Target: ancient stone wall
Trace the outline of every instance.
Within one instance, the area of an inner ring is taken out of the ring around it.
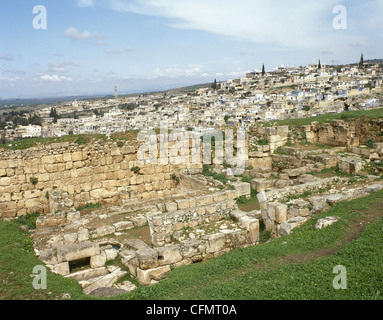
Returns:
[[[10,218],[38,211],[42,213],[50,213],[49,200],[49,191],[58,188],[68,193],[76,207],[90,202],[111,203],[117,203],[123,200],[145,200],[170,195],[173,191],[177,184],[173,175],[180,169],[202,170],[202,165],[194,164],[174,164],[170,161],[166,164],[152,164],[147,162],[139,161],[137,153],[139,146],[137,141],[125,143],[122,147],[113,142],[96,141],[89,145],[83,145],[64,143],[34,147],[27,150],[0,150],[0,211],[2,218]],[[133,167],[140,168],[139,172],[132,172]]]

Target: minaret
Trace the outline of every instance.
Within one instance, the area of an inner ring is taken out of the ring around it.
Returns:
[[[115,85],[115,99],[117,102],[118,98],[118,87],[119,86]]]

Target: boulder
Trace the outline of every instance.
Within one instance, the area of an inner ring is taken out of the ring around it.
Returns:
[[[282,223],[280,227],[280,233],[282,236],[286,236],[289,235],[294,228],[298,227],[303,224],[307,221],[307,218],[303,217],[294,217]]]
[[[73,261],[95,256],[100,254],[100,248],[98,244],[90,242],[83,242],[81,243],[73,244],[65,246],[58,246],[57,251],[57,257],[59,262]]]
[[[329,226],[333,224],[338,221],[339,221],[340,218],[335,216],[329,216],[331,217],[322,218],[324,219],[319,219],[315,225],[315,229],[321,229]]]
[[[151,248],[142,248],[144,249],[137,250],[136,253],[139,265],[139,268],[143,270],[152,269],[158,267],[159,264],[158,259],[158,252],[155,250]]]
[[[183,258],[181,254],[181,249],[180,245],[167,245],[167,246],[155,248],[158,253],[158,259],[160,266],[173,264],[181,261]]]

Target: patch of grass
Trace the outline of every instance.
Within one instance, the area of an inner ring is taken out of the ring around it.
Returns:
[[[2,300],[58,300],[62,299],[62,294],[69,293],[72,299],[78,300],[94,298],[85,295],[82,290],[79,284],[76,280],[62,277],[52,273],[47,267],[47,289],[37,290],[33,288],[33,271],[34,267],[44,265],[44,263],[35,256],[33,248],[33,241],[29,234],[21,229],[17,223],[4,221],[0,221],[0,296]]]
[[[203,169],[202,174],[206,176],[213,177],[213,179],[219,181],[225,185],[226,185],[229,180],[228,179],[225,175],[216,173],[211,171],[211,166],[209,165],[203,165]]]
[[[39,212],[35,212],[33,213],[27,214],[23,216],[18,217],[17,219],[13,220],[14,223],[20,226],[26,225],[30,230],[32,230],[36,229],[36,221],[40,214]]]
[[[294,127],[300,127],[304,125],[310,125],[311,123],[316,121],[320,123],[328,123],[334,120],[345,120],[345,121],[358,119],[359,118],[365,118],[368,120],[378,119],[383,117],[383,108],[376,108],[378,109],[366,110],[361,110],[344,112],[339,114],[329,114],[321,115],[316,117],[312,117],[297,119],[290,119],[268,122],[264,123],[265,127],[272,126],[284,126],[286,125]]]
[[[76,208],[77,211],[81,211],[87,209],[100,208],[102,205],[98,203],[94,204],[95,203],[88,203],[84,205]]]
[[[267,140],[268,139],[259,139],[256,143],[256,144],[261,146],[265,146],[269,144]]]

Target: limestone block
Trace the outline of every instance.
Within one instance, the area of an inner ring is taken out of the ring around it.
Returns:
[[[190,204],[189,199],[180,199],[175,201],[177,204],[178,210],[188,209],[190,206]]]
[[[308,208],[304,208],[292,207],[290,209],[289,207],[288,215],[291,217],[308,217],[310,214],[310,212]]]
[[[100,249],[98,244],[90,242],[83,242],[81,243],[68,245],[66,246],[59,246],[57,249],[57,257],[59,262],[65,262],[77,260],[94,256],[100,254]]]
[[[204,238],[208,241],[207,246],[206,252],[208,253],[212,253],[220,251],[225,248],[225,235],[220,233],[221,234],[216,234],[210,235]]]
[[[168,202],[165,204],[167,212],[176,212],[178,210],[178,206],[176,202]]]
[[[130,274],[134,277],[138,276],[136,271],[139,265],[138,258],[137,260],[136,254],[134,250],[132,250],[126,249],[120,252],[119,251],[119,256],[122,263],[123,264],[127,267],[128,267]]]
[[[122,222],[118,222],[113,225],[115,227],[115,231],[117,232],[127,230],[133,229],[134,227],[134,225],[132,221],[120,221]]]
[[[64,245],[67,245],[72,244],[76,242],[78,238],[78,236],[77,232],[75,233],[65,234],[63,237]]]
[[[249,197],[251,194],[251,187],[250,183],[242,182],[236,182],[232,183],[233,186],[236,190],[238,194],[238,197],[244,196]]]
[[[96,235],[99,237],[105,236],[111,234],[112,234],[116,231],[114,226],[101,226],[96,229]]]
[[[137,215],[139,216],[130,219],[132,222],[135,228],[136,227],[141,227],[147,225],[147,218],[144,216],[143,216]]]
[[[211,195],[205,195],[207,196],[202,196],[196,197],[197,204],[202,206],[207,205],[213,203],[213,196]]]
[[[80,151],[76,151],[78,152],[73,152],[71,155],[71,156],[72,159],[70,159],[74,162],[78,161],[82,161],[83,159],[83,153]]]
[[[160,266],[174,264],[181,261],[183,258],[181,254],[181,246],[179,245],[167,245],[167,246],[155,248],[158,253],[158,258],[159,264]]]
[[[46,250],[41,250],[39,255],[39,259],[48,265],[56,265],[58,262],[55,250],[53,249],[44,249]]]
[[[303,217],[296,217],[288,220],[281,224],[279,232],[283,236],[289,235],[293,229],[303,224],[307,221],[307,218]]]
[[[105,252],[101,251],[102,252],[98,255],[92,256],[90,259],[90,265],[92,269],[99,268],[105,266],[107,259]]]
[[[70,274],[70,272],[69,263],[67,262],[62,262],[64,263],[60,263],[53,266],[53,271],[62,276],[66,276]]]
[[[68,275],[67,278],[72,278],[77,280],[78,281],[83,281],[89,279],[100,277],[107,275],[109,272],[107,268],[106,267],[102,267],[100,268],[92,269],[88,269],[75,272]]]
[[[80,228],[78,232],[78,242],[84,242],[89,240],[89,230],[84,228]]]
[[[139,250],[138,251],[137,249],[136,254],[139,264],[139,268],[143,270],[151,269],[155,268],[159,265],[158,258],[158,253],[156,250],[149,248],[144,248]]]
[[[140,283],[145,285],[149,285],[153,279],[154,280],[159,281],[165,279],[168,275],[171,270],[169,266],[164,266],[162,267],[156,268],[148,270],[142,270],[138,268],[137,271],[137,278]]]
[[[274,181],[270,180],[262,179],[253,179],[251,182],[251,188],[257,191],[258,192],[260,192],[273,187]]]
[[[108,274],[104,276],[102,276],[98,278],[92,279],[88,281],[80,282],[81,285],[84,286],[84,290],[83,290],[85,294],[88,294],[95,290],[99,288],[111,287],[115,284],[114,283],[123,278],[127,273],[126,271],[123,271],[119,268],[115,268],[115,270]]]

